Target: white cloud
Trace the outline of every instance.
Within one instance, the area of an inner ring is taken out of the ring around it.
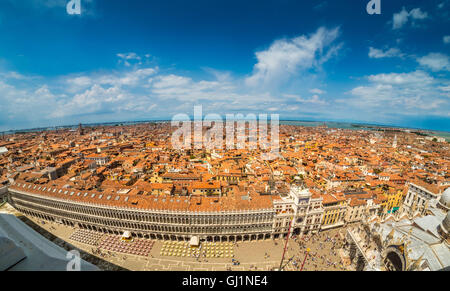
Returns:
[[[141,57],[136,54],[137,53],[131,52],[129,53],[121,53],[117,54],[118,57],[122,59],[129,60],[141,60]]]
[[[318,95],[322,94],[324,94],[327,92],[320,89],[316,88],[313,89],[312,89],[308,92],[315,94],[320,94]]]
[[[307,99],[301,97],[301,96],[293,94],[283,94],[283,96],[292,100],[297,103],[310,104],[320,105],[324,105],[328,104],[325,100],[321,99],[319,95],[318,94],[314,94],[311,98]]]
[[[190,78],[172,74],[170,75],[161,75],[154,78],[151,88],[151,92],[160,99],[174,99],[186,102],[194,102],[200,100],[227,100],[231,101],[242,98],[245,93],[241,92],[239,94],[235,92],[236,87],[232,82],[225,80],[219,80],[207,81],[205,80],[195,81]],[[254,97],[253,101],[257,99]]]
[[[135,69],[118,72],[106,73],[98,74],[100,73],[93,73],[88,75],[74,76],[62,77],[63,81],[67,84],[66,90],[70,93],[78,93],[82,91],[95,84],[105,86],[105,85],[114,86],[142,86],[147,83],[149,78],[157,73],[159,69],[157,66],[153,68],[149,68]]]
[[[323,105],[328,103],[321,99],[320,98],[318,95],[313,95],[310,100],[305,101],[308,103],[319,104]]]
[[[436,115],[445,116],[449,105],[445,92],[439,89],[441,83],[425,72],[421,71],[416,71],[408,73],[396,73],[380,74],[368,76],[369,85],[355,87],[349,92],[354,98],[338,100],[342,103],[344,102],[349,105],[367,111],[380,119],[382,113],[388,117],[393,114],[414,115]]]
[[[398,57],[402,57],[403,55],[399,49],[395,48],[389,48],[388,50],[384,51],[380,49],[372,48],[374,47],[369,47],[369,52],[368,56],[371,58],[385,58]]]
[[[115,86],[113,85],[128,86],[135,86],[144,82],[148,82],[149,77],[155,75],[159,70],[158,66],[154,68],[150,68],[136,69],[129,71],[122,72],[109,74],[105,74],[97,76],[94,76],[96,83],[104,85],[110,85]]]
[[[404,24],[406,24],[408,20],[409,14],[405,9],[404,6],[401,11],[399,13],[395,13],[393,16],[393,29],[397,29],[401,28]]]
[[[158,68],[146,68],[144,69],[140,69],[134,70],[125,74],[125,75],[119,78],[116,82],[122,85],[126,85],[131,86],[138,85],[142,80],[146,80],[149,77],[154,75],[158,72]]]
[[[409,13],[404,6],[401,11],[397,13],[394,13],[393,18],[393,29],[399,29],[403,27],[409,20],[422,20],[428,18],[428,16],[427,12],[424,12],[419,8],[412,9]]]
[[[87,114],[99,112],[103,110],[109,110],[111,105],[121,105],[116,103],[119,102],[124,103],[124,101],[131,100],[126,98],[128,94],[116,86],[114,87],[104,88],[97,84],[96,84],[81,94],[77,94],[67,102],[60,104],[54,111],[51,116],[56,118],[71,115]]]
[[[416,9],[412,9],[409,14],[412,19],[426,19],[428,16],[427,12],[422,12],[420,8],[414,8]]]
[[[168,88],[179,87],[187,85],[192,81],[190,78],[179,76],[171,74],[172,75],[163,76],[159,76],[157,81],[153,84],[153,87],[159,89],[164,88]]]
[[[445,92],[450,92],[450,85],[446,85],[448,86],[442,86],[438,87],[439,89]]]
[[[92,79],[86,76],[77,76],[79,77],[68,78],[66,81],[68,85],[68,87],[67,88],[69,92],[74,93],[79,91],[85,89],[91,85],[92,85]]]
[[[47,85],[41,85],[33,88],[26,85],[21,84],[17,86],[0,80],[0,110],[3,114],[0,114],[0,128],[9,129],[4,126],[13,122],[14,125],[20,123],[27,123],[33,126],[36,121],[40,121],[50,115],[54,106],[58,101],[57,96],[51,92]]]
[[[443,41],[445,44],[449,44],[450,42],[450,35],[447,35],[443,37]]]
[[[431,76],[426,73],[422,71],[416,71],[411,73],[394,73],[384,74],[370,75],[368,78],[371,82],[383,84],[396,85],[405,85],[426,84],[430,84],[434,80]]]
[[[440,53],[431,53],[427,55],[419,58],[418,57],[417,61],[419,64],[432,70],[433,71],[450,71],[450,61],[448,56]]]
[[[144,60],[149,59],[151,55],[150,54],[146,54],[142,57],[136,53],[134,52],[131,52],[127,53],[118,53],[117,56],[119,59],[119,64],[123,64],[128,67],[129,67],[132,65],[142,65]]]
[[[13,71],[9,72],[0,72],[0,76],[1,76],[6,79],[13,79],[22,80],[29,79],[32,77],[28,77],[21,74],[17,72]]]
[[[81,74],[72,74],[49,78],[38,76],[33,78],[13,72],[0,72],[0,104],[1,108],[0,123],[3,127],[17,124],[18,120],[29,121],[24,127],[43,126],[91,121],[132,119],[153,117],[157,116],[167,118],[174,114],[191,110],[195,104],[202,104],[206,111],[228,113],[244,111],[262,113],[275,108],[280,111],[292,111],[296,108],[306,111],[321,107],[328,102],[320,97],[327,92],[317,88],[322,85],[319,80],[322,64],[334,56],[341,46],[335,42],[339,35],[339,29],[318,28],[314,33],[293,38],[274,41],[267,50],[256,52],[257,62],[254,67],[253,74],[245,78],[234,78],[230,72],[224,72],[206,68],[207,77],[196,79],[177,73],[167,73],[154,66],[150,66],[150,54],[142,55],[132,52],[116,54],[119,61],[126,65],[117,70],[92,72]],[[304,99],[299,97],[295,100],[285,96],[280,92],[295,92],[312,94]],[[291,79],[293,85],[286,91],[280,84],[286,79]],[[253,86],[259,83],[265,86]],[[271,87],[267,91],[266,83]]]
[[[338,27],[331,30],[321,27],[316,32],[309,36],[304,35],[288,39],[281,39],[276,41],[266,50],[256,52],[257,62],[254,67],[253,74],[246,79],[245,83],[249,86],[257,87],[277,84],[285,81],[300,71],[305,71],[319,66],[325,62],[337,52],[340,46],[338,45],[334,46],[330,45],[336,40],[340,33]]]

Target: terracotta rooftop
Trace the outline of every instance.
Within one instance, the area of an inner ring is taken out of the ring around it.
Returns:
[[[70,188],[54,187],[48,184],[44,185],[38,185],[27,183],[20,181],[10,186],[10,190],[17,190],[32,194],[82,203],[88,203],[103,206],[120,207],[151,210],[164,210],[181,211],[204,212],[233,211],[272,209],[273,207],[271,196],[262,196],[256,193],[249,194],[250,199],[245,200],[240,197],[239,193],[231,192],[229,196],[216,197],[196,196],[186,196],[152,195],[148,196],[133,194],[138,192],[129,192],[126,194],[122,194],[113,189],[106,190],[101,192],[95,191],[82,191]]]

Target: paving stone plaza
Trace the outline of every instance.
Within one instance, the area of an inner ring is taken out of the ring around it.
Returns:
[[[144,241],[151,247],[134,254],[129,251],[106,249],[104,241],[111,242],[114,238],[118,241],[119,237],[113,238],[107,235],[103,238],[95,233],[86,233],[84,241],[79,239],[81,235],[80,231],[63,225],[33,220],[39,226],[76,248],[89,253],[113,264],[128,270],[177,270],[184,271],[265,270],[279,269],[285,241],[281,239],[250,242],[233,243],[216,243],[202,242],[197,252],[189,253],[185,242],[179,242],[143,240],[128,243],[131,251],[133,246]],[[315,235],[302,238],[293,237],[289,240],[282,268],[288,271],[299,271],[306,254],[306,248],[310,249],[303,268],[304,271],[323,270],[346,270],[342,265],[338,250],[341,246],[343,229],[334,229]]]

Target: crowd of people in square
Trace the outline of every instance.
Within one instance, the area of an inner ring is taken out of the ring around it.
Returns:
[[[288,256],[286,269],[291,270],[317,271],[320,270],[346,270],[341,261],[338,251],[343,245],[343,239],[338,231],[333,231],[329,232],[325,232],[316,234],[306,235],[302,237],[297,237],[292,240],[296,243],[300,249],[300,251],[292,256]],[[294,251],[292,247],[289,250]]]

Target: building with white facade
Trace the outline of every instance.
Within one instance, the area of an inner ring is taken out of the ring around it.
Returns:
[[[344,253],[357,270],[378,270],[401,271],[429,270],[433,271],[446,269],[450,268],[450,238],[448,234],[450,229],[450,188],[448,188],[441,197],[439,201],[435,199],[430,200],[425,215],[413,218],[409,218],[407,214],[399,215],[392,215],[383,220],[378,219],[366,220],[364,224],[347,230],[345,249]]]
[[[438,190],[430,190],[423,186],[414,183],[410,183],[409,186],[408,192],[405,198],[402,206],[400,210],[402,214],[406,213],[408,216],[412,217],[418,215],[424,215],[428,207],[431,200],[433,199],[437,199],[439,196]]]
[[[302,187],[297,181],[297,184],[292,185],[289,194],[278,200],[274,200],[273,204],[276,212],[275,221],[274,225],[275,229],[281,228],[286,229],[289,225],[290,221],[292,220],[291,230],[293,234],[303,234],[316,233],[320,230],[323,212],[322,197],[319,195],[312,195],[309,189]]]

